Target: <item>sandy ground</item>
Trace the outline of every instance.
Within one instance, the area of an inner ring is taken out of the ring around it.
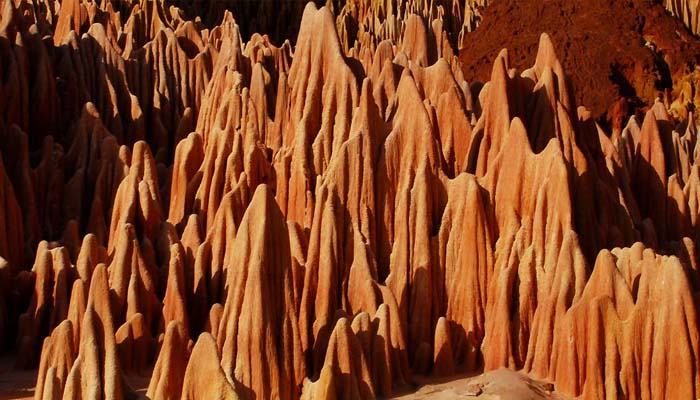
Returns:
[[[0,358],[0,399],[7,400],[33,399],[37,370],[17,370],[14,368],[15,356],[5,356]]]
[[[402,395],[395,398],[403,400],[429,399],[434,400],[461,399],[496,400],[566,400],[570,398],[552,392],[553,388],[551,384],[533,379],[523,373],[505,369],[500,369],[475,376],[452,377],[447,380],[426,382],[422,385],[415,392]]]
[[[551,386],[544,382],[535,380],[522,373],[505,369],[501,369],[474,376],[451,377],[441,380],[422,381],[419,388],[412,392],[399,395],[396,399],[405,400],[431,399],[438,400],[458,399],[501,400],[568,400],[569,398],[551,392]],[[33,398],[37,370],[14,370],[14,357],[1,357],[0,362],[0,400],[28,400]],[[150,376],[129,375],[127,379],[133,389],[144,399]]]

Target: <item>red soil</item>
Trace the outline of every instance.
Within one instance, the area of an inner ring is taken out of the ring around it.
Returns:
[[[502,47],[510,49],[510,65],[521,70],[534,63],[540,34],[545,31],[550,34],[565,70],[569,72],[577,104],[587,106],[596,117],[605,117],[616,128],[633,109],[630,105],[651,105],[655,99],[671,89],[673,83],[696,64],[700,55],[700,43],[679,20],[668,14],[660,4],[647,0],[616,1],[604,0],[573,1],[569,0],[495,0],[483,13],[483,22],[476,31],[466,36],[460,55],[467,81],[489,81],[493,61]]]

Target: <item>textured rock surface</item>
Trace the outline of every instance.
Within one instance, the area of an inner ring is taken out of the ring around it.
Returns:
[[[492,63],[503,46],[511,50],[511,60],[513,67],[526,68],[533,64],[537,49],[537,39],[543,31],[551,34],[562,63],[571,76],[575,103],[588,107],[596,117],[603,117],[609,130],[621,130],[629,117],[641,107],[650,107],[657,97],[661,97],[673,113],[677,113],[680,119],[686,119],[688,102],[700,106],[694,95],[698,80],[694,67],[699,61],[700,47],[692,32],[687,30],[681,21],[668,14],[664,8],[686,10],[684,5],[698,2],[690,0],[643,0],[621,1],[592,0],[578,2],[556,0],[552,1],[495,1],[482,12],[483,24],[463,41],[460,57],[465,67],[465,75],[469,81],[488,81]]]
[[[333,1],[316,3],[259,1],[178,2],[179,7],[164,1],[0,0],[0,350],[10,353],[15,367],[32,370],[36,399],[363,399],[407,394],[420,384],[485,372],[479,379],[443,389],[442,395],[614,398],[700,398],[698,307],[700,276],[696,247],[700,231],[700,157],[694,107],[698,40],[656,2],[591,2],[589,8],[562,2],[457,1]],[[629,60],[618,72],[636,92],[633,96],[607,88],[610,59]],[[620,10],[618,36],[585,24],[588,17]],[[665,4],[694,30],[692,1]],[[541,25],[531,19],[503,24],[521,16],[540,15]],[[528,26],[518,36],[507,30]],[[561,4],[564,15],[550,15]],[[540,30],[561,30],[551,37]]]

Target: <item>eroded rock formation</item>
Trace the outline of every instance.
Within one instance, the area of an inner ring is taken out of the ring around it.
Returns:
[[[545,33],[532,43],[534,57],[527,67],[499,45],[484,85],[464,79],[469,49],[456,53],[480,20],[484,1],[330,1],[326,7],[284,2],[299,28],[296,40],[275,43],[270,37],[289,34],[284,27],[270,36],[253,33],[256,19],[268,14],[273,2],[219,2],[172,5],[161,1],[51,1],[0,0],[0,336],[4,348],[17,347],[17,367],[37,369],[35,399],[132,398],[141,388],[149,399],[361,399],[390,396],[412,387],[419,377],[442,377],[507,367],[551,382],[560,394],[590,398],[694,398],[700,396],[697,313],[700,284],[696,249],[700,225],[700,162],[691,83],[635,112],[616,126],[602,125],[584,105],[553,40]],[[146,375],[150,382],[139,389],[132,377]],[[261,30],[276,21],[258,21]]]

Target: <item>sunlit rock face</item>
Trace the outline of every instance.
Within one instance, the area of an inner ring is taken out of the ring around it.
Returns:
[[[700,231],[700,161],[691,74],[675,79],[658,100],[642,100],[615,114],[620,124],[587,109],[571,79],[579,72],[560,61],[559,44],[545,32],[531,42],[532,61],[525,67],[498,43],[485,82],[467,81],[472,35],[480,34],[497,2],[447,0],[287,2],[277,11],[273,2],[201,2],[49,0],[0,0],[0,344],[20,368],[34,371],[35,399],[363,399],[403,394],[426,380],[509,368],[530,376],[516,379],[506,371],[488,374],[475,386],[490,393],[512,381],[539,394],[589,398],[700,398],[700,364],[697,304],[700,277],[696,247]],[[669,2],[672,7],[692,29],[693,7]]]

